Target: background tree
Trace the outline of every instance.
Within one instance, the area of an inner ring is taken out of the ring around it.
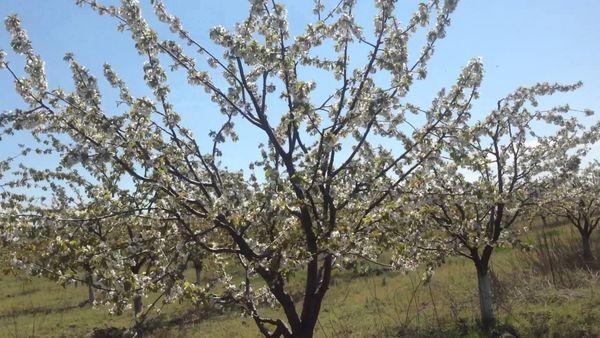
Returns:
[[[401,248],[407,250],[403,255],[442,259],[449,254],[458,254],[471,260],[476,267],[482,327],[489,329],[495,321],[493,309],[490,270],[491,257],[496,247],[504,245],[513,246],[518,244],[514,224],[534,210],[542,198],[537,189],[537,180],[552,173],[557,166],[567,161],[572,156],[578,157],[586,153],[586,144],[597,140],[598,125],[586,130],[576,117],[568,114],[573,111],[568,105],[555,107],[547,110],[537,109],[539,97],[577,89],[581,84],[565,85],[541,83],[528,88],[520,88],[498,102],[497,108],[482,120],[474,124],[465,123],[461,129],[444,143],[444,156],[426,172],[414,183],[416,194],[409,195],[404,199],[413,199],[417,217],[408,213],[399,213],[400,219],[408,219],[411,226],[401,230]]]
[[[156,237],[155,232],[162,230],[160,225],[139,215],[133,215],[112,219],[111,213],[97,205],[89,205],[67,206],[53,205],[52,208],[28,208],[26,212],[11,215],[13,228],[4,233],[10,233],[14,238],[4,246],[11,251],[12,265],[34,276],[42,276],[55,280],[64,286],[77,282],[88,284],[88,302],[92,304],[102,304],[107,305],[111,313],[121,314],[125,309],[132,308],[135,327],[141,325],[155,305],[166,298],[180,296],[185,281],[177,269],[177,262],[184,259],[175,246],[179,243],[168,236]],[[144,299],[150,296],[150,303],[144,304]]]
[[[592,249],[591,239],[594,232],[600,223],[600,164],[597,160],[591,162],[584,168],[578,168],[579,161],[571,162],[567,162],[567,166],[562,166],[563,170],[558,171],[550,179],[549,186],[545,191],[545,198],[540,204],[544,212],[566,221],[577,229],[581,237],[582,254],[583,259],[588,262],[594,259]],[[568,163],[574,163],[569,168]]]

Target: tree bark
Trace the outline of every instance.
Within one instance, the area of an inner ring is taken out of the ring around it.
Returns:
[[[493,310],[492,293],[490,273],[488,268],[482,269],[477,268],[479,298],[480,302],[481,323],[484,330],[489,330],[493,325],[495,321]]]

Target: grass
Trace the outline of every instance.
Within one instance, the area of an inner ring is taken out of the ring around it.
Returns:
[[[348,272],[336,274],[322,310],[316,333],[318,337],[484,337],[477,324],[478,304],[475,270],[471,262],[456,257],[437,269],[430,283],[423,284],[420,277],[422,270],[409,273],[375,272],[361,276]],[[568,255],[578,250],[577,237],[566,227],[555,227],[547,230],[544,242],[543,231],[528,235],[524,240],[537,245],[535,250],[524,252],[514,249],[499,250],[493,258],[493,282],[496,311],[500,324],[497,334],[509,332],[522,337],[600,337],[600,270],[586,267],[576,262],[576,255]],[[125,327],[131,325],[131,313],[111,317],[104,309],[77,306],[86,299],[87,289],[82,286],[63,288],[45,279],[14,276],[0,276],[0,337],[65,336],[87,336],[96,328]],[[252,319],[242,317],[235,311],[208,311],[202,316],[198,316],[191,303],[169,304],[155,320],[156,328],[151,335],[159,337],[260,337]],[[276,314],[277,309],[264,309],[267,313]],[[544,250],[542,243],[550,243]]]

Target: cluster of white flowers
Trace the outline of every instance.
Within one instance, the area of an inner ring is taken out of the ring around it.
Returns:
[[[162,1],[158,0],[154,0],[153,4],[156,16],[158,20],[169,25],[171,32],[179,34],[180,38],[184,39],[188,39],[188,33],[183,29],[182,24],[179,18],[173,15],[169,14],[166,10],[164,5]]]
[[[85,106],[98,107],[100,104],[101,97],[96,78],[90,74],[89,70],[80,64],[74,59],[74,55],[71,53],[67,53],[64,57],[65,61],[69,62],[72,74],[73,82],[75,83],[76,93],[79,99],[88,105]]]
[[[6,18],[4,23],[7,30],[11,35],[12,39],[11,42],[11,46],[15,52],[20,54],[27,55],[32,53],[33,49],[30,41],[27,34],[27,31],[22,28],[20,19],[15,15],[11,15]]]
[[[6,67],[5,65],[6,61],[5,59],[7,55],[7,54],[4,50],[0,49],[0,69],[2,69]]]
[[[109,64],[104,64],[103,68],[105,77],[112,87],[119,89],[120,95],[120,99],[124,102],[128,104],[133,104],[133,98],[130,93],[125,83],[116,73]]]
[[[11,46],[16,53],[25,55],[26,59],[25,72],[30,76],[26,79],[21,79],[20,83],[16,83],[17,89],[25,101],[33,103],[36,99],[31,97],[31,93],[29,87],[36,90],[37,100],[46,97],[46,91],[48,86],[45,71],[44,62],[41,57],[33,52],[33,49],[26,30],[22,28],[20,19],[15,15],[10,15],[5,20],[5,26],[7,30],[11,35]],[[6,65],[5,60],[1,64]]]

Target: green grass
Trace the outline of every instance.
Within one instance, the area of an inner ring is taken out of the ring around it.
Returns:
[[[420,282],[422,270],[406,274],[386,272],[360,276],[347,272],[336,274],[322,310],[316,333],[319,337],[421,337],[485,336],[477,329],[478,305],[475,271],[470,261],[454,258],[438,269],[430,283],[424,285]],[[493,269],[497,316],[501,325],[517,332],[521,337],[600,337],[600,324],[600,275],[599,271],[577,268],[566,262],[561,270],[563,283],[552,283],[551,276],[537,269],[532,263],[536,258],[533,253],[524,253],[515,249],[503,249],[493,256]],[[103,308],[82,308],[77,305],[86,299],[87,289],[81,286],[63,288],[46,279],[11,276],[0,276],[0,337],[63,336],[87,336],[94,328],[131,326],[131,313],[111,317]],[[157,320],[163,323],[161,328],[153,331],[153,336],[166,337],[260,337],[252,319],[242,317],[235,311],[209,311],[202,320],[190,315],[193,305],[182,303],[167,305]],[[551,236],[572,237],[566,227],[553,227]],[[531,234],[523,238],[534,243],[536,234]],[[267,313],[277,314],[277,309],[261,309]]]

